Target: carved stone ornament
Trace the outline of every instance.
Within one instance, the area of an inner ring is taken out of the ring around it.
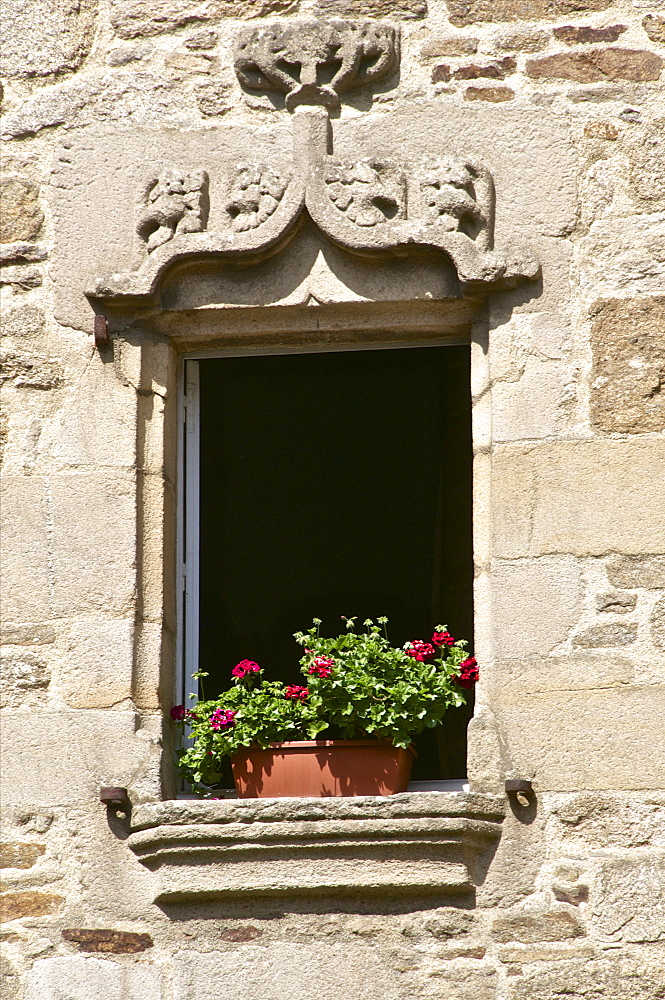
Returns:
[[[241,83],[246,89],[279,92],[285,94],[286,109],[292,110],[300,104],[317,104],[332,108],[339,107],[339,94],[385,77],[396,68],[398,60],[398,35],[393,27],[379,22],[337,22],[311,21],[287,25],[273,24],[249,30],[240,35],[235,48],[235,69]]]
[[[196,233],[205,230],[208,217],[208,174],[203,170],[187,175],[175,169],[167,169],[148,178],[141,196],[142,208],[137,226],[138,235],[146,242],[149,252],[171,240],[176,234]]]
[[[366,155],[342,160],[333,155],[329,109],[337,103],[339,93],[388,74],[396,65],[398,50],[395,29],[380,23],[318,22],[267,25],[242,33],[236,47],[236,69],[244,86],[285,92],[287,107],[294,109],[292,162],[243,161],[218,181],[223,201],[215,205],[215,231],[208,231],[208,178],[204,169],[188,174],[170,168],[148,178],[140,197],[139,235],[147,244],[148,258],[138,271],[100,279],[88,293],[89,298],[120,302],[125,297],[151,299],[164,272],[176,261],[216,258],[258,260],[287,244],[300,218],[307,214],[321,233],[339,247],[358,256],[405,255],[422,249],[441,253],[454,265],[462,296],[512,286],[538,275],[540,266],[525,249],[494,246],[495,191],[491,173],[482,163],[442,148],[441,155],[413,160]]]

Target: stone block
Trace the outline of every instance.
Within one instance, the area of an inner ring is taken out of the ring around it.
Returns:
[[[0,179],[0,242],[9,243],[36,239],[40,232],[44,217],[39,205],[39,187],[26,178],[7,176]]]
[[[2,657],[3,664],[2,689],[0,693],[0,707],[17,707],[22,704],[38,704],[43,701],[51,680],[49,668],[43,658],[30,650],[6,649]]]
[[[48,390],[57,388],[63,380],[62,364],[57,360],[50,359],[43,356],[33,355],[11,351],[2,351],[0,355],[1,370],[0,383],[8,383],[16,388]]]
[[[448,0],[448,10],[451,22],[458,27],[484,21],[491,22],[500,22],[520,20],[531,21],[604,10],[612,5],[613,0]]]
[[[0,893],[0,922],[3,923],[27,917],[41,917],[56,913],[60,908],[64,900],[62,896],[51,893],[36,891],[18,891]]]
[[[563,52],[526,61],[526,74],[533,79],[564,79],[584,83],[624,80],[643,82],[657,80],[660,76],[664,63],[663,59],[653,52],[614,48],[608,48],[579,53]]]
[[[30,268],[22,266],[6,266],[0,269],[0,285],[10,286],[13,291],[25,291],[41,286],[43,281],[41,273],[38,268]]]
[[[444,940],[467,934],[474,928],[474,913],[453,907],[441,907],[427,914],[423,922],[424,929],[437,939]]]
[[[96,0],[38,0],[6,0],[3,6],[3,43],[0,58],[0,74],[9,77],[41,77],[77,69],[90,50],[98,4]]]
[[[578,918],[567,910],[554,910],[549,912],[537,913],[519,910],[493,918],[491,929],[492,937],[500,943],[517,942],[528,944],[543,942],[568,940],[584,936],[585,931]]]
[[[662,340],[665,329],[665,297],[631,299],[614,299],[597,304],[594,308],[591,341],[593,356],[593,367],[591,377],[591,416],[593,425],[603,431],[626,433],[660,431],[665,429],[665,395],[661,390],[664,381]]]
[[[426,17],[428,12],[427,0],[317,0],[315,8],[316,14],[323,17],[335,18],[339,17],[352,18],[382,18],[417,19]]]
[[[665,650],[665,598],[663,598],[653,607],[650,617],[650,632],[653,643],[657,648]]]
[[[497,978],[495,970],[478,962],[460,961],[454,961],[446,962],[445,967],[430,971],[432,996],[439,1000],[496,1000],[497,992]]]
[[[136,487],[134,474],[114,470],[106,472],[59,474],[51,478],[52,529],[53,605],[57,616],[69,616],[75,608],[78,613],[96,609],[103,610],[108,615],[133,609],[135,594],[136,536]]]
[[[503,86],[477,87],[473,86],[467,88],[464,93],[464,99],[468,101],[483,101],[491,103],[502,103],[514,99],[515,95],[514,91],[507,87]]]
[[[634,439],[627,441],[568,441],[538,445],[503,445],[494,449],[492,468],[493,530],[496,557],[511,558],[558,553],[569,553],[581,556],[615,553],[636,555],[665,552],[665,519],[662,515],[662,496],[665,489],[665,443],[659,440]]]
[[[68,928],[62,931],[62,937],[66,941],[77,946],[80,951],[95,953],[126,954],[133,954],[145,951],[153,946],[153,940],[149,934],[105,929]]]
[[[1,552],[2,560],[2,590],[3,618],[5,622],[39,621],[51,614],[51,583],[49,565],[47,490],[45,480],[35,476],[13,476],[5,475],[0,486],[2,493],[3,540]]]
[[[647,35],[651,41],[658,43],[665,44],[665,16],[648,14],[643,18],[642,25]]]
[[[544,360],[531,357],[526,360],[521,376],[515,380],[497,380],[492,386],[492,432],[494,441],[499,442],[552,437],[560,434],[571,422],[571,406],[574,402],[576,389],[569,366],[558,360]],[[548,332],[542,328],[538,331],[540,341],[545,341]]]
[[[565,639],[578,616],[581,593],[581,575],[579,566],[574,559],[545,558],[536,560],[521,560],[509,563],[494,562],[491,573],[493,637],[494,655],[499,658],[523,657],[540,654],[544,656]]]
[[[638,627],[637,623],[612,623],[592,627],[575,636],[573,640],[574,645],[588,648],[597,647],[613,647],[630,645],[636,641]]]
[[[3,723],[2,788],[6,806],[34,806],[37,788],[41,807],[98,803],[99,788],[103,785],[130,786],[139,768],[149,757],[151,748],[147,740],[136,737],[136,718],[133,712],[106,711],[32,712],[6,710]]]
[[[597,299],[610,299],[615,297],[634,298],[651,296],[662,297],[665,281],[665,217],[663,213],[656,212],[651,214],[635,215],[624,218],[602,218],[592,223],[588,235],[580,243],[578,249],[582,271],[581,282],[584,293]]]
[[[550,36],[548,32],[532,28],[513,32],[508,32],[500,34],[496,40],[496,44],[497,48],[504,51],[519,52],[530,52],[539,51],[547,46],[549,42]]]
[[[598,28],[586,25],[566,25],[553,28],[553,34],[555,38],[564,42],[569,45],[604,43],[610,43],[616,41],[627,29],[626,25],[617,24],[606,27]]]
[[[64,648],[58,659],[55,669],[58,691],[71,708],[108,708],[132,696],[135,619],[107,619],[100,616],[84,619],[77,619],[67,624],[63,644]]]
[[[590,849],[609,849],[665,848],[665,792],[648,793],[627,797],[624,793],[595,791],[560,796],[550,807],[550,826],[552,833],[563,846],[564,851],[574,855],[587,854]]]
[[[449,36],[432,37],[420,48],[420,54],[423,59],[446,57],[463,56],[473,54],[477,51],[479,38],[459,35],[451,35]]]
[[[233,95],[232,86],[229,82],[222,80],[211,80],[210,82],[199,85],[195,91],[197,105],[202,114],[209,117],[219,117],[230,111],[233,106]]]
[[[509,981],[509,1000],[567,1000],[659,1000],[662,996],[662,977],[654,965],[639,961],[632,967],[627,963],[573,957],[566,964],[558,963],[553,967],[532,967],[524,975]]]
[[[157,967],[144,964],[122,965],[114,961],[73,955],[73,956],[45,958],[37,961],[26,977],[26,987],[25,1000],[97,1000],[162,1000],[161,973]]]
[[[616,587],[633,587],[649,589],[665,589],[665,555],[640,557],[612,556],[607,563],[607,570],[610,581]]]
[[[592,910],[592,927],[595,934],[606,939],[619,940],[632,944],[665,940],[665,851],[656,851],[652,849],[636,849],[626,856],[605,857],[601,860],[595,886]]]
[[[3,309],[3,336],[15,342],[25,339],[40,340],[44,337],[46,330],[46,318],[43,310],[36,306],[28,304],[13,308]]]
[[[595,606],[597,611],[621,614],[629,613],[635,609],[637,601],[637,595],[627,592],[622,592],[614,591],[614,592],[597,595],[595,601]]]
[[[461,65],[453,74],[453,78],[459,80],[468,80],[486,78],[503,80],[507,75],[511,75],[516,70],[516,61],[511,55],[484,65],[472,64]]]
[[[341,943],[309,939],[306,947],[290,941],[272,941],[265,944],[247,944],[233,950],[202,953],[190,948],[174,955],[174,996],[180,1000],[194,996],[199,1000],[218,1000],[221,983],[226,995],[237,1000],[302,1000],[316,997],[321,1000],[398,1000],[400,993],[399,981],[373,949],[358,942]]]
[[[602,653],[575,653],[559,656],[537,656],[495,660],[491,668],[491,675],[488,679],[488,668],[484,673],[483,679],[494,691],[512,695],[529,695],[533,693],[579,691],[620,687],[630,684],[633,679],[633,665],[629,659],[614,654],[608,657]]]
[[[520,692],[506,692],[492,704],[498,720],[504,750],[515,774],[533,777],[538,791],[573,791],[585,789],[650,789],[665,785],[665,756],[663,738],[665,731],[665,688],[652,685],[647,687],[625,687],[600,690],[550,692],[530,695],[527,703]]]
[[[228,18],[247,19],[292,13],[298,9],[299,0],[213,0],[212,4],[203,2],[193,3],[188,0],[153,0],[148,7],[142,0],[111,0],[111,23],[117,35],[125,39],[154,36],[186,27],[201,25],[217,18]]]
[[[4,842],[0,844],[0,868],[30,869],[45,852],[45,845],[28,842]]]

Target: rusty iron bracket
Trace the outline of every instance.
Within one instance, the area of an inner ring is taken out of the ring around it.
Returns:
[[[129,807],[130,803],[127,788],[116,786],[101,786],[99,793],[99,800],[110,809],[119,810],[124,810]]]
[[[504,786],[507,796],[514,796],[520,805],[525,807],[529,805],[534,792],[532,782],[526,779],[507,779]]]
[[[110,342],[107,319],[104,315],[95,314],[94,319],[94,326],[93,328],[95,347],[99,350],[109,347]]]

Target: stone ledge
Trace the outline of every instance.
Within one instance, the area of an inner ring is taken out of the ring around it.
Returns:
[[[470,892],[481,882],[499,838],[505,805],[501,796],[466,793],[404,793],[389,797],[193,801],[175,801],[139,806],[135,811],[129,845],[144,865],[160,875],[156,901],[171,902],[227,896],[383,893],[420,895],[431,892]]]

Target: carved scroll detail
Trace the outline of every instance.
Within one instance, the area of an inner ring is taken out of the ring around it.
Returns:
[[[365,160],[352,163],[337,163],[332,165],[324,178],[330,198],[339,211],[343,212],[350,221],[361,227],[372,227],[393,219],[404,218],[405,204],[405,176],[393,166],[374,160]]]
[[[393,27],[379,22],[335,22],[313,21],[287,25],[271,24],[242,33],[235,47],[235,69],[241,84],[247,89],[280,92],[286,95],[286,108],[291,111],[300,104],[317,104],[329,107],[339,107],[339,94],[387,76],[398,64],[398,37]]]
[[[151,251],[169,241],[177,234],[203,232],[207,225],[209,204],[208,195],[208,174],[202,170],[187,175],[176,169],[166,169],[158,175],[153,175],[145,185],[142,198],[143,209],[136,228],[139,235],[147,244],[147,250]]]
[[[231,198],[226,209],[233,222],[233,227],[236,232],[242,232],[257,228],[273,214],[282,200],[288,184],[288,178],[283,177],[278,171],[268,166],[252,163],[238,164],[231,185]]]

